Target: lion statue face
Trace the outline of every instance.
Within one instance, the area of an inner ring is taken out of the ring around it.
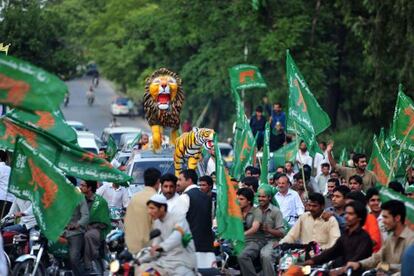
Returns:
[[[210,150],[213,149],[214,145],[214,133],[215,133],[213,129],[203,128],[193,128],[193,132],[195,133],[195,139],[198,143],[203,145],[206,150]]]
[[[177,86],[177,81],[174,77],[167,75],[162,75],[153,79],[149,87],[149,91],[153,99],[157,103],[159,110],[165,110],[170,108],[170,102],[174,100],[176,96],[177,92],[178,84]]]

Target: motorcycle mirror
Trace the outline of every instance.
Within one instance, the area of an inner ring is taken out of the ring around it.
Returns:
[[[150,233],[149,237],[150,239],[151,240],[161,235],[161,231],[158,229],[153,229]]]

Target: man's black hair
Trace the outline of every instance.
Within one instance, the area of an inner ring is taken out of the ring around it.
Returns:
[[[161,184],[162,184],[166,181],[172,182],[175,187],[177,183],[178,178],[177,180],[177,178],[174,174],[168,173],[163,175],[162,175],[160,179]]]
[[[247,188],[241,188],[237,190],[237,195],[239,195],[244,196],[249,202],[250,200],[251,205],[253,205],[254,199],[254,193],[251,189]]]
[[[254,168],[253,166],[247,166],[245,169],[245,173],[248,171],[252,172]]]
[[[336,187],[335,187],[333,191],[334,192],[338,192],[342,194],[345,199],[347,195],[347,194],[351,192],[350,188],[344,185],[340,185]]]
[[[242,179],[242,183],[243,183],[247,186],[251,186],[255,193],[256,191],[257,193],[258,185],[258,179],[256,177],[250,176],[248,176]]]
[[[363,180],[361,176],[357,175],[351,175],[353,176],[349,177],[348,183],[352,180],[356,181],[356,182],[362,186],[363,184]]]
[[[346,195],[346,199],[349,199],[360,202],[361,204],[366,205],[367,202],[366,201],[365,195],[362,192],[358,191],[351,191]]]
[[[181,171],[181,175],[182,173],[183,175],[186,180],[190,179],[192,180],[192,184],[197,184],[198,178],[198,176],[195,170],[191,169],[188,169]]]
[[[261,173],[261,172],[260,168],[254,167],[253,168],[251,171],[252,175],[257,175],[255,174],[260,175]]]
[[[279,178],[283,176],[287,177],[285,173],[276,173],[273,175],[273,179],[276,180],[280,179]]]
[[[321,164],[321,166],[322,168],[327,167],[329,170],[330,168],[330,164],[328,163],[325,163]]]
[[[391,181],[388,186],[388,188],[389,188],[395,191],[396,192],[397,192],[404,195],[405,193],[405,191],[401,183],[397,181]]]
[[[150,200],[148,200],[146,204],[148,207],[150,203],[151,204],[155,205],[158,208],[164,207],[165,208],[165,212],[169,211],[168,210],[168,205],[166,204],[164,204]]]
[[[379,192],[377,188],[373,187],[372,187],[368,189],[366,193],[366,197],[365,195],[367,202],[368,202],[372,197],[376,195],[377,196],[379,196]]]
[[[144,185],[147,186],[154,187],[160,179],[161,175],[161,173],[158,169],[154,168],[149,168],[144,171]]]
[[[257,106],[256,108],[256,112],[261,112],[262,114],[263,110],[263,107],[261,106]]]
[[[367,156],[365,154],[361,153],[355,153],[352,159],[355,165],[356,164],[358,163],[360,159],[364,158],[367,159]]]
[[[401,218],[401,223],[404,224],[405,222],[406,213],[406,209],[404,203],[398,200],[390,200],[380,205],[382,210],[386,210],[394,217],[396,217],[398,214]]]
[[[6,162],[7,160],[7,152],[3,150],[0,150],[0,161],[2,162]]]
[[[331,182],[335,183],[335,188],[340,186],[340,184],[339,179],[335,178],[330,178],[327,182],[327,183]]]
[[[204,181],[208,184],[209,187],[213,187],[214,183],[212,177],[211,177],[207,175],[203,175],[205,176],[201,176],[199,179],[199,182]]]
[[[367,210],[365,206],[361,202],[357,201],[353,201],[345,205],[345,209],[348,207],[354,208],[353,209],[358,218],[360,218],[360,226],[362,227],[365,223],[367,215]]]
[[[97,181],[90,180],[86,180],[85,182],[87,187],[90,188],[91,188],[92,192],[95,193],[97,189]]]
[[[319,193],[313,193],[309,194],[309,201],[316,202],[320,205],[323,206],[325,205],[325,199],[323,195]]]

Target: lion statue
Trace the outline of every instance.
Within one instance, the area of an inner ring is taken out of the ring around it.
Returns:
[[[161,141],[164,127],[171,127],[170,144],[174,145],[177,137],[177,133],[180,126],[180,114],[184,99],[184,93],[182,89],[182,81],[177,74],[165,68],[161,68],[152,73],[152,74],[146,81],[145,91],[143,100],[145,116],[151,128],[152,134],[152,147],[154,152],[159,152],[161,149]]]
[[[213,149],[214,145],[213,138],[214,140],[214,130],[206,128],[193,128],[193,130],[188,132],[183,133],[180,137],[177,138],[175,148],[174,157],[174,161],[175,173],[177,178],[183,167],[183,166],[187,161],[187,169],[195,169],[201,156],[202,146],[207,150]]]

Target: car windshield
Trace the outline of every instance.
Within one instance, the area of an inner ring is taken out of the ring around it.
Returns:
[[[127,105],[128,101],[128,98],[117,98],[116,100],[116,104],[121,105]]]
[[[110,135],[112,136],[115,141],[116,145],[118,146],[120,142],[121,137],[123,133],[111,133]]]
[[[164,175],[164,174],[169,173],[174,174],[174,169],[173,160],[164,160],[160,161],[152,161],[138,162],[134,163],[134,166],[132,172],[132,179],[133,177],[131,184],[139,185],[143,185],[144,183],[143,175],[145,170],[152,167],[157,169],[160,170],[161,174]]]

